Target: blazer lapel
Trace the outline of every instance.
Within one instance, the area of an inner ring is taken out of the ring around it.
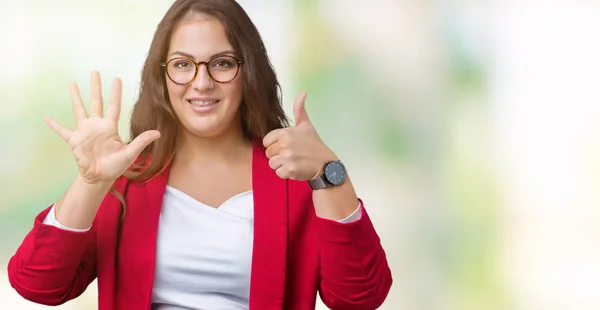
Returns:
[[[147,224],[140,223],[139,230],[143,229],[145,231],[138,233],[147,235],[148,244],[144,247],[147,253],[144,253],[149,259],[144,267],[147,272],[143,272],[149,275],[144,294],[146,304],[150,306],[151,301],[152,289],[155,274],[157,239],[159,222],[162,206],[170,169],[170,165],[168,165],[161,173],[152,179],[149,180],[145,185],[147,201],[146,201],[148,209],[145,223]]]
[[[250,291],[250,310],[282,309],[284,305],[285,280],[286,272],[288,220],[287,181],[280,179],[270,167],[263,147],[260,141],[253,142],[252,184],[254,197],[254,234]]]
[[[123,295],[136,304],[148,309],[150,302],[154,277],[156,254],[156,241],[160,214],[168,177],[169,166],[158,175],[152,179],[142,183],[131,182],[128,187],[126,212],[121,226],[118,261],[119,284],[117,293]]]

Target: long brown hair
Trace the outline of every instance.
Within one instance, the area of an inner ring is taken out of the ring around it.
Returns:
[[[223,24],[228,38],[234,49],[244,60],[242,71],[244,79],[242,101],[240,107],[242,126],[245,136],[250,140],[261,139],[270,131],[290,125],[281,105],[281,89],[275,73],[258,30],[241,6],[235,0],[176,0],[158,25],[142,70],[139,98],[133,108],[130,123],[130,142],[139,135],[147,130],[156,129],[161,133],[161,138],[154,142],[141,153],[138,163],[124,174],[129,180],[140,181],[151,179],[162,171],[171,161],[178,132],[178,121],[169,100],[164,69],[160,64],[166,60],[171,37],[174,29],[182,19],[189,15],[202,14],[216,18]]]

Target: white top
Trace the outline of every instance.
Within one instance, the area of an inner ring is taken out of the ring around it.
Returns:
[[[253,224],[254,208],[252,191],[241,193],[230,198],[217,208],[206,205],[177,189],[167,186],[160,215],[158,231],[155,273],[152,295],[152,310],[226,309],[231,310],[248,309],[253,240]],[[90,229],[72,229],[64,226],[57,222],[53,206],[44,221],[45,224],[52,225],[67,230],[84,232]],[[346,223],[358,220],[361,216],[360,205],[349,217],[338,222]]]
[[[159,223],[157,242],[156,265],[152,301],[155,305],[151,309],[172,310],[185,308],[196,309],[248,309],[248,304],[253,237],[253,196],[251,190],[232,197],[216,208],[204,204],[174,188],[167,186]]]

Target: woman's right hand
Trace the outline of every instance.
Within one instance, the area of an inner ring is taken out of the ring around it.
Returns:
[[[148,130],[137,137],[129,144],[125,144],[118,134],[118,120],[121,108],[122,83],[117,77],[113,82],[109,105],[105,117],[103,117],[103,110],[102,87],[99,73],[95,70],[91,75],[91,114],[88,116],[76,83],[71,83],[70,88],[71,99],[74,113],[76,118],[76,129],[71,130],[63,126],[50,117],[45,117],[45,122],[69,144],[79,168],[79,174],[82,181],[88,184],[111,184],[125,172],[133,163],[145,147],[160,137],[160,133],[156,130]]]

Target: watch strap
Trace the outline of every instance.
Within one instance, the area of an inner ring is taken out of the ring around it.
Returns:
[[[308,181],[309,184],[312,189],[315,190],[326,188],[330,186],[330,184],[326,181],[325,180],[325,175],[323,172],[323,174],[316,178]]]

